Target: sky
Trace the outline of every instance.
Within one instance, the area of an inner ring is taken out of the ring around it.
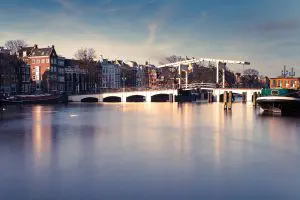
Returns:
[[[169,55],[176,55],[200,58],[208,58],[249,61],[252,68],[257,69],[261,74],[269,76],[279,76],[284,65],[289,69],[294,66],[296,75],[300,76],[300,1],[295,0],[196,0],[53,0],[0,0],[0,46],[8,40],[15,39],[24,39],[29,45],[37,44],[41,47],[54,45],[58,54],[69,58],[73,57],[76,50],[82,48],[95,48],[98,57],[113,59],[134,60],[143,63],[147,60],[155,64],[160,60]],[[243,66],[233,65],[230,69],[241,72]]]

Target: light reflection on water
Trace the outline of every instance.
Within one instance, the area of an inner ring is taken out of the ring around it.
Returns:
[[[233,112],[224,112],[221,104],[129,103],[127,104],[73,104],[66,106],[35,106],[13,111],[19,114],[11,119],[0,121],[1,130],[0,135],[0,199],[88,199],[137,199],[198,199],[203,196],[207,199],[256,199],[260,198],[285,199],[299,199],[300,173],[300,118],[263,116],[249,104],[234,104]]]

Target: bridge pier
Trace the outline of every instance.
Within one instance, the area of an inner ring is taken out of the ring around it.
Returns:
[[[149,102],[147,103],[151,102],[151,96],[148,92],[146,95],[146,102]]]
[[[126,103],[126,96],[122,96],[121,98],[121,102]]]
[[[252,102],[253,92],[247,92],[246,97],[247,95],[247,102]]]

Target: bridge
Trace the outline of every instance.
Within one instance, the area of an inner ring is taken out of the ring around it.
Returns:
[[[175,102],[176,97],[178,94],[178,89],[169,89],[167,90],[155,90],[133,91],[113,92],[109,92],[97,94],[71,95],[68,97],[69,101],[76,102],[83,102],[87,101],[98,102],[149,102],[157,101],[171,102]],[[199,84],[188,84],[188,88],[184,88],[184,90],[195,90],[204,91],[207,93],[211,93],[215,102],[220,102],[222,95],[226,92],[232,92],[233,94],[246,95],[246,100],[251,103],[253,94],[261,92],[260,89],[236,88],[218,88],[210,87],[214,85],[201,83]]]
[[[166,89],[164,90],[155,90],[133,91],[111,92],[96,94],[75,95],[71,95],[68,97],[69,101],[76,102],[83,102],[88,100],[92,101],[103,102],[128,102],[132,101],[143,102],[151,102],[155,100],[155,97],[159,97],[160,101],[165,101],[174,102],[175,100],[175,96],[179,94],[177,89]]]

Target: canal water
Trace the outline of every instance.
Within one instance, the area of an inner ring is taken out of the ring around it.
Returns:
[[[300,199],[300,118],[269,116],[262,115],[260,109],[254,109],[251,104],[233,104],[233,112],[224,112],[221,104],[133,103],[125,104],[74,104],[54,106],[27,106],[20,108],[8,108],[1,113],[0,128],[0,200],[57,200],[110,199],[176,200],[203,199]]]

